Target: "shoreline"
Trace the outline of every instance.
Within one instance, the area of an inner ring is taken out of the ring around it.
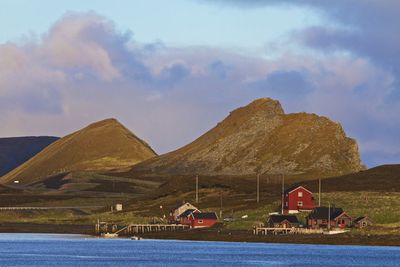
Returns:
[[[347,245],[370,246],[400,246],[400,233],[397,235],[357,235],[349,233],[334,235],[289,235],[267,236],[254,236],[251,231],[243,230],[231,230],[214,228],[208,229],[196,229],[183,231],[169,232],[157,232],[137,234],[137,236],[147,239],[174,240],[203,241],[241,242],[250,243],[272,243],[295,244],[309,244],[332,245]],[[94,226],[85,224],[46,224],[24,223],[0,223],[0,233],[37,233],[60,234],[81,234],[85,235],[96,236],[94,230]],[[130,237],[127,235],[122,235],[119,237]]]

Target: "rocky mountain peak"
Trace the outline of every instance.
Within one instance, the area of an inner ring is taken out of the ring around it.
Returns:
[[[310,175],[331,176],[358,171],[363,168],[359,155],[357,143],[354,139],[347,137],[340,124],[332,121],[328,118],[314,114],[302,113],[285,114],[282,107],[278,101],[268,98],[261,98],[231,112],[229,116],[212,129],[191,143],[177,150],[139,164],[133,171],[138,170],[142,172],[149,170],[160,175],[167,174],[173,175],[188,174],[215,175],[247,175],[259,172],[265,174]]]
[[[261,98],[255,100],[249,104],[243,107],[241,107],[231,112],[230,114],[234,116],[244,116],[249,117],[256,114],[259,114],[266,117],[272,117],[278,115],[283,115],[284,111],[279,101],[271,99],[272,98]]]

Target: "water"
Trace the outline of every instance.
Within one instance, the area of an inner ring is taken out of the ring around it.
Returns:
[[[344,266],[400,266],[400,247],[335,246],[319,245],[304,245],[245,243],[211,242],[201,242],[165,240],[146,240],[134,241],[127,239],[104,239],[75,235],[21,234],[0,234],[0,266],[7,266],[145,266],[196,266],[200,265],[208,267],[213,266]]]

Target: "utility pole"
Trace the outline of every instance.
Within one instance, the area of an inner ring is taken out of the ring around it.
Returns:
[[[284,206],[284,174],[282,174],[282,198],[281,203],[282,201],[281,206],[281,214],[283,214]]]
[[[259,193],[260,188],[260,184],[259,177],[260,179],[259,175],[260,176],[258,172],[257,177],[257,203],[259,203],[260,197],[260,191]]]
[[[328,206],[328,231],[330,231],[330,220],[331,214],[330,216],[331,205],[329,201]]]
[[[198,175],[196,175],[196,203],[200,202],[198,200]]]
[[[222,213],[223,205],[222,194],[222,190],[220,193],[220,217],[218,218],[222,219]]]
[[[321,178],[319,178],[319,188],[318,201],[318,205],[320,208],[321,204]]]

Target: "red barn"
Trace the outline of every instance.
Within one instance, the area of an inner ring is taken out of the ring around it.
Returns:
[[[284,199],[283,212],[284,214],[297,213],[301,211],[310,211],[314,209],[315,205],[313,195],[311,191],[302,186],[294,186],[284,191]]]
[[[215,212],[207,212],[203,213],[191,213],[190,217],[191,221],[191,227],[194,228],[199,228],[210,227],[214,226],[217,222],[217,216]]]

